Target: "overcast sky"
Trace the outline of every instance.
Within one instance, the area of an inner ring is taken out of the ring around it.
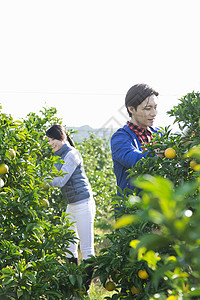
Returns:
[[[15,118],[21,118],[31,111],[38,113],[43,106],[54,107],[58,108],[58,116],[62,117],[65,125],[70,126],[79,126],[87,124],[95,128],[108,125],[110,119],[118,127],[124,123],[128,117],[123,107],[126,92],[133,84],[144,82],[150,85],[160,93],[158,100],[158,115],[155,125],[164,126],[173,122],[165,113],[178,103],[178,99],[193,90],[199,91],[200,81],[199,72],[200,68],[199,17],[199,0],[97,0],[16,0],[0,0],[0,102],[3,107],[2,111],[10,114]]]

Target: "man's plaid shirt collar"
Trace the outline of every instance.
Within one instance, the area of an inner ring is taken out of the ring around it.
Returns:
[[[142,127],[136,125],[129,121],[128,120],[127,125],[134,133],[135,133],[139,140],[141,144],[144,143],[148,143],[152,138],[152,134],[150,130],[142,128]]]

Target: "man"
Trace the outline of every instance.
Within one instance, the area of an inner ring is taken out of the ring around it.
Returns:
[[[157,133],[159,130],[159,128],[152,128],[157,112],[157,106],[156,101],[159,94],[158,92],[151,88],[146,84],[136,84],[129,89],[126,95],[125,100],[125,105],[127,109],[130,119],[124,127],[117,130],[113,135],[111,139],[111,145],[112,157],[114,166],[114,170],[117,180],[117,184],[123,191],[126,187],[130,189],[134,189],[134,187],[131,183],[131,180],[127,179],[128,174],[126,171],[136,164],[137,161],[144,157],[145,159],[147,153],[143,153],[144,147],[144,143],[148,143],[152,138],[152,133]]]

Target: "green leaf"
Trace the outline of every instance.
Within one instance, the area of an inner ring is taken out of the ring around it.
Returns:
[[[200,289],[196,289],[190,292],[188,292],[188,295],[191,296],[200,296]]]
[[[177,187],[174,194],[174,197],[178,199],[179,200],[183,199],[186,196],[191,194],[198,188],[199,184],[199,182],[191,182],[187,183],[187,182],[183,184],[180,185],[182,186]]]
[[[14,278],[12,277],[4,277],[2,281],[3,282],[3,286],[4,284],[5,286],[9,284],[14,281]]]
[[[76,281],[76,275],[69,275],[69,279],[72,285],[74,286]]]
[[[23,292],[20,288],[19,290],[18,288],[17,293],[18,298],[20,298],[23,294]]]
[[[53,295],[58,297],[62,297],[63,295],[61,293],[54,291],[50,291],[46,290],[45,293],[47,295]]]
[[[30,280],[32,284],[35,284],[37,279],[36,277],[37,273],[38,272],[33,272],[35,273],[26,273],[26,277]]]
[[[132,215],[125,215],[123,216],[116,221],[115,225],[115,229],[116,229],[127,226],[133,223],[135,219],[136,218]]]
[[[134,181],[136,185],[145,191],[146,191],[152,194],[158,198],[158,204],[159,204],[162,211],[166,217],[170,219],[174,218],[174,213],[175,201],[173,201],[173,193],[174,187],[173,183],[169,180],[159,176],[144,175],[139,177]]]
[[[168,246],[172,243],[172,241],[171,239],[164,236],[163,236],[156,234],[148,234],[141,237],[140,242],[137,247],[138,248],[144,247],[150,250],[154,250],[161,249]]]
[[[164,264],[166,265],[162,265],[158,268],[157,268],[156,272],[153,273],[152,282],[152,284],[156,287],[154,288],[158,289],[159,283],[159,281],[163,279],[166,272],[173,269],[174,268],[174,264]]]
[[[82,286],[83,280],[81,275],[76,275],[77,280],[78,284],[78,287],[80,291]]]

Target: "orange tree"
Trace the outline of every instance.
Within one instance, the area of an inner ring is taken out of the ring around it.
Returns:
[[[199,242],[200,238],[199,223],[199,161],[199,150],[198,146],[200,138],[199,123],[200,99],[199,93],[192,92],[180,99],[180,103],[168,113],[174,117],[181,131],[180,133],[172,133],[169,127],[162,129],[163,136],[156,135],[151,143],[146,146],[149,156],[135,165],[127,174],[133,180],[136,187],[132,196],[127,196],[127,190],[121,191],[122,197],[115,197],[112,205],[120,204],[122,199],[124,204],[117,220],[115,230],[107,236],[112,245],[102,250],[99,256],[94,259],[95,270],[95,276],[99,276],[103,285],[112,280],[115,284],[116,293],[105,299],[165,299],[172,296],[176,299],[199,297],[199,274],[198,270],[199,260]],[[167,148],[175,149],[175,157],[170,159],[164,155]],[[142,277],[138,274],[148,274]],[[195,160],[195,164],[190,163]]]
[[[45,176],[55,176],[55,172],[51,173],[56,158],[51,155],[47,146],[47,141],[44,135],[46,128],[53,123],[62,122],[55,117],[56,109],[44,109],[41,113],[41,117],[32,113],[28,115],[26,119],[21,121],[14,121],[10,115],[0,114],[0,192],[0,299],[41,299],[42,296],[46,299],[68,299],[73,295],[77,295],[80,299],[84,296],[80,292],[83,288],[82,281],[83,270],[81,265],[77,267],[73,264],[69,264],[66,260],[66,253],[68,250],[69,241],[74,241],[73,231],[69,230],[70,221],[65,216],[59,209],[55,202],[59,200],[58,195],[58,191],[50,189],[46,190],[43,184]]]
[[[111,225],[112,213],[111,200],[113,195],[116,188],[116,182],[114,174],[110,148],[107,140],[96,137],[95,134],[91,133],[89,138],[84,139],[81,143],[77,144],[77,147],[80,151],[83,157],[85,170],[92,188],[96,205],[95,232],[95,241],[99,246],[103,243],[104,239],[104,235],[102,236],[98,233],[101,232],[109,231],[112,229]]]
[[[92,187],[93,187],[93,191],[96,203],[98,208],[97,215],[97,219],[100,219],[103,215],[107,216],[111,202],[111,197],[115,188],[115,177],[113,171],[113,165],[112,161],[110,148],[108,142],[108,140],[96,137],[94,133],[91,133],[89,137],[85,139],[79,144],[77,146],[81,153],[83,157],[85,169],[87,175]]]

